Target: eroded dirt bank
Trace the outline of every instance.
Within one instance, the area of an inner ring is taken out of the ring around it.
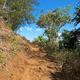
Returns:
[[[41,52],[38,47],[34,47],[36,46],[29,43],[29,42],[15,33],[8,28],[7,27],[2,20],[1,22],[0,20],[0,80],[54,80],[56,79],[52,78],[51,73],[55,73],[55,72],[59,71],[59,67],[54,63],[54,61],[52,62],[45,58],[45,53]]]

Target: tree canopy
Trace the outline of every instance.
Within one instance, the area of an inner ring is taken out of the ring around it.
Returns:
[[[56,38],[57,40],[58,33],[61,27],[65,25],[65,24],[70,22],[71,18],[68,12],[68,9],[64,8],[66,9],[57,9],[51,12],[49,12],[46,14],[42,14],[39,19],[37,23],[41,28],[45,28],[45,33],[47,36],[50,44],[50,48],[52,44],[53,48],[56,44],[55,42],[57,41]]]
[[[6,20],[7,23],[10,24],[10,25],[12,29],[12,30],[16,30],[20,28],[20,25],[24,23],[24,22],[31,23],[34,21],[34,17],[32,13],[33,13],[34,9],[34,6],[39,2],[36,0],[0,0],[0,16],[5,20]]]

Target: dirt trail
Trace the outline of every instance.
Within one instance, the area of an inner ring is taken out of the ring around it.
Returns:
[[[58,71],[59,69],[57,65],[53,62],[49,62],[51,61],[45,59],[38,56],[39,57],[35,56],[30,56],[20,53],[21,54],[15,55],[15,57],[10,59],[6,65],[3,71],[1,72],[0,73],[0,80],[56,80],[51,78],[51,74],[49,73],[54,73]],[[37,56],[39,54],[41,54],[43,53],[36,52]],[[36,53],[32,54],[34,55]]]
[[[46,58],[45,57],[46,54],[40,51],[39,47],[34,45],[35,44],[32,44],[28,42],[18,35],[16,34],[12,31],[6,28],[5,29],[6,25],[2,22],[4,21],[0,21],[0,34],[1,32],[0,37],[0,51],[1,55],[5,56],[5,60],[2,66],[0,63],[0,80],[54,80],[56,79],[52,78],[51,73],[53,73],[53,74],[58,71],[59,71],[59,67],[54,63],[54,61],[52,62]]]
[[[50,62],[43,60],[33,59],[29,59],[28,63],[30,64],[26,67],[25,72],[24,72],[21,80],[51,80],[50,76],[50,72],[55,73],[57,69],[58,69],[56,65]]]
[[[27,65],[23,74],[21,80],[56,80],[52,78],[51,73],[56,74],[54,73],[59,71],[59,68],[56,64],[56,63],[50,61],[45,59],[45,57],[44,59],[45,53],[41,52],[38,47],[36,47],[33,45],[29,45],[31,49],[33,52],[33,56],[27,59],[27,64],[29,65]]]

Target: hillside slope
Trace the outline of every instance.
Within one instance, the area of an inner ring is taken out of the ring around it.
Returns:
[[[43,56],[45,56],[45,53],[42,53],[37,46],[36,48],[34,44],[34,46],[26,40],[22,38],[18,35],[12,31],[5,25],[3,21],[0,20],[0,80],[55,80],[55,79],[51,77],[51,73],[55,73],[55,72],[59,71],[59,69],[57,65],[53,62],[51,62]]]

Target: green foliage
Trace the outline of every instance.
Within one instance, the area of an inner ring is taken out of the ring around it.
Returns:
[[[71,18],[70,17],[69,12],[68,14],[68,9],[64,8],[66,9],[57,9],[52,12],[48,12],[47,14],[40,15],[42,16],[40,17],[37,23],[41,28],[45,28],[45,34],[48,38],[48,48],[49,46],[52,50],[56,48],[55,47],[59,46],[58,45],[57,39],[58,35],[58,33],[61,27],[63,27],[66,23],[70,23]]]
[[[47,43],[47,39],[43,36],[38,36],[38,38],[36,38],[34,42],[38,44],[38,45],[42,47],[46,47]]]
[[[63,40],[59,41],[60,45],[59,43],[60,47],[64,48],[64,49],[69,47],[69,42],[71,38],[70,31],[66,30],[64,30],[64,32],[62,34],[62,39]]]
[[[78,38],[80,34],[80,28],[78,29],[77,29],[70,31],[64,30],[64,32],[62,34],[62,40],[60,42],[60,48],[61,46],[65,49],[72,50],[76,50],[74,49],[78,50],[79,47],[80,49],[79,42]],[[78,47],[77,48],[77,46],[78,46]]]
[[[27,23],[32,23],[34,21],[34,17],[32,13],[33,13],[34,9],[34,5],[38,3],[37,2],[36,0],[0,0],[0,16],[2,16],[4,20],[7,20],[7,22],[10,26],[11,25],[12,30],[14,30],[19,29],[21,25],[25,23],[27,20]]]
[[[0,0],[0,5],[4,3],[4,0]]]
[[[60,28],[66,24],[64,23],[66,23],[70,22],[71,18],[70,17],[67,9],[66,8],[64,9],[57,9],[52,12],[48,12],[48,14],[42,14],[37,24],[41,27],[44,28],[50,28],[51,27],[57,30],[58,32]]]
[[[1,52],[0,55],[0,64],[3,64],[4,60],[5,56],[4,58]]]

